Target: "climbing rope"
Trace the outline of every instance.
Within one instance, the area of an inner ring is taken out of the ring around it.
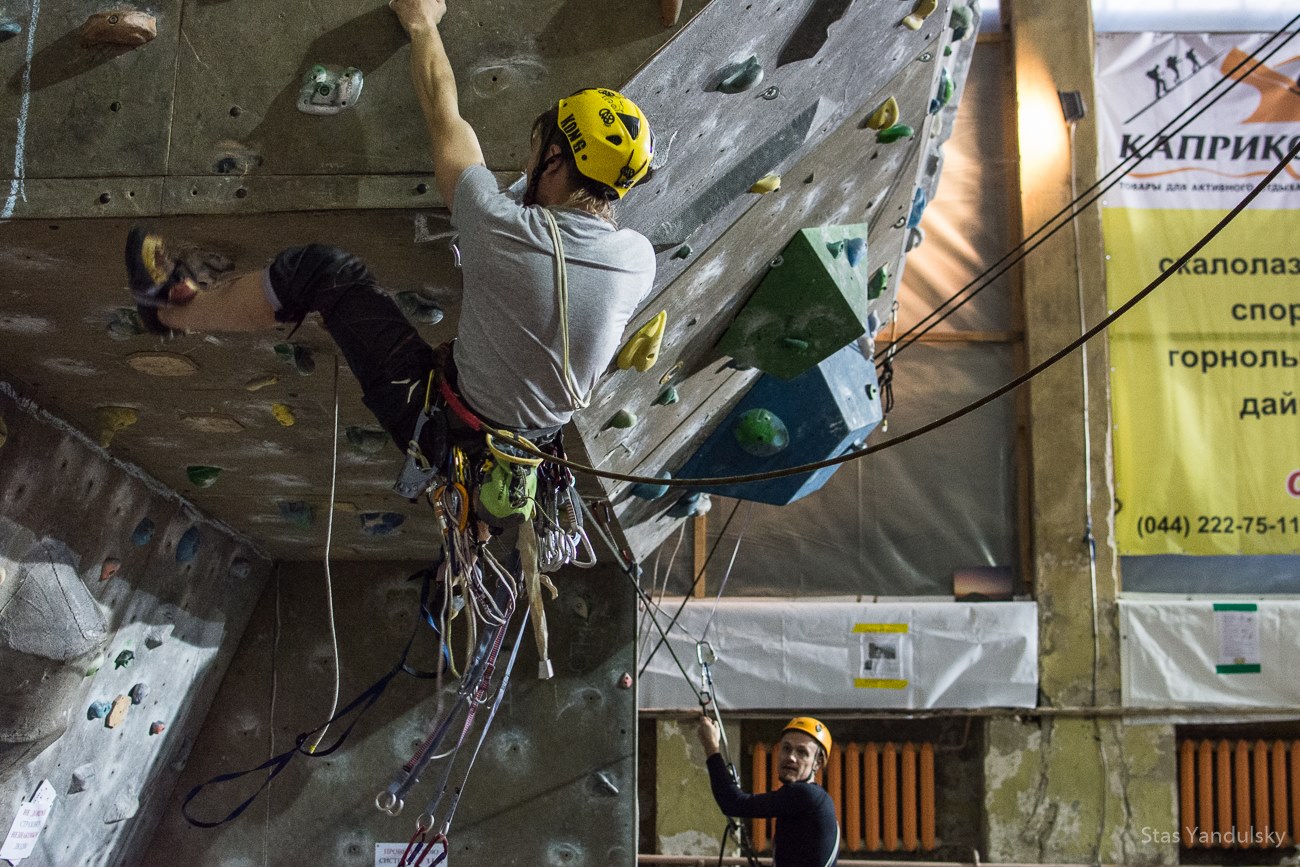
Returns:
[[[873,445],[819,461],[754,474],[696,478],[670,478],[650,477],[599,469],[565,459],[549,458],[577,473],[613,480],[668,487],[712,487],[759,482],[807,473],[857,460],[915,439],[958,420],[1027,383],[1068,356],[1089,340],[1103,332],[1182,268],[1258,197],[1300,152],[1299,142],[1260,181],[1248,194],[1190,248],[1141,290],[1090,329],[1039,364],[995,390],[961,408],[913,430]],[[528,449],[531,444],[519,446]],[[502,431],[503,436],[513,436]]]
[[[341,661],[338,642],[331,569],[331,552],[337,482],[338,460],[339,406],[339,361],[337,353],[334,357],[333,384],[334,400],[333,433],[329,510],[324,555],[324,568],[326,581],[327,611],[332,646],[334,675],[333,696],[329,717],[333,717],[338,708],[341,685]],[[328,730],[328,723],[321,730],[308,748],[309,753],[315,752]]]
[[[1076,220],[1083,209],[1091,205],[1150,157],[1170,137],[1178,134],[1286,45],[1294,34],[1278,44],[1262,57],[1257,57],[1265,46],[1300,23],[1299,14],[1270,36],[1256,51],[1241,61],[1150,137],[1148,146],[1137,148],[1081,194],[1075,194],[1070,202],[1048,219],[1036,230],[916,323],[874,357],[880,365],[882,357],[886,365],[901,351],[919,340],[1002,276],[1059,231]],[[1174,129],[1181,119],[1208,97],[1209,101]],[[1209,97],[1223,82],[1230,82],[1219,94]],[[1256,64],[1238,77],[1238,72],[1253,60]],[[1068,218],[1053,226],[1055,222],[1068,214]]]

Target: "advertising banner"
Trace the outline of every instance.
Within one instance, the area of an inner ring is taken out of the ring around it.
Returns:
[[[1110,329],[1117,498],[1117,536],[1122,554],[1275,554],[1300,552],[1300,212],[1300,162],[1294,162],[1215,240]],[[1192,246],[1300,141],[1300,39],[1262,35],[1106,34],[1099,37],[1097,95],[1103,174],[1149,150],[1153,153],[1102,198],[1109,308],[1114,309],[1140,290]]]

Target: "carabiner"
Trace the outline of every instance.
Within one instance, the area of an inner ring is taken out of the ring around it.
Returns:
[[[386,790],[381,792],[376,796],[375,801],[376,807],[382,812],[394,817],[399,815],[404,807],[404,801],[396,795],[396,793],[390,790]]]

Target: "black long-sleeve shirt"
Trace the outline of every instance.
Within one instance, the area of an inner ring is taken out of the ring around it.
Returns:
[[[773,838],[773,867],[833,867],[838,853],[839,831],[832,799],[822,786],[806,782],[787,783],[775,791],[757,795],[746,793],[732,779],[720,754],[715,753],[708,757],[707,763],[713,796],[724,815],[737,818],[776,818],[776,829]]]

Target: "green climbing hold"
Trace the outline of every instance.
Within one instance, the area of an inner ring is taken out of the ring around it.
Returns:
[[[829,242],[825,245],[833,258],[838,258],[845,248],[845,241],[841,239],[833,242]]]
[[[606,428],[628,429],[634,427],[638,420],[637,416],[631,411],[625,409],[621,409],[614,414],[606,424]]]
[[[692,248],[688,244],[683,244],[672,256],[673,259],[684,260],[688,258],[693,252]]]
[[[752,55],[744,60],[730,65],[722,70],[717,90],[729,94],[737,94],[754,87],[763,77],[764,71],[756,55]]]
[[[889,279],[889,271],[888,266],[882,266],[871,276],[868,286],[868,300],[874,300],[882,295],[887,288]]]
[[[952,32],[953,41],[962,41],[973,31],[975,22],[975,15],[971,5],[954,5],[951,11],[949,22]]]
[[[674,386],[669,385],[663,389],[653,403],[659,406],[666,406],[674,404],[679,401],[679,394]]]
[[[356,426],[349,426],[345,433],[349,448],[355,453],[368,456],[376,455],[383,451],[389,440],[387,433],[379,429]]]
[[[131,650],[124,650],[119,653],[114,662],[114,669],[121,669],[129,666],[134,659],[135,655]]]
[[[302,345],[290,343],[282,343],[275,345],[274,350],[281,361],[292,365],[300,375],[307,376],[312,374],[315,370],[315,360],[311,349]]]
[[[737,421],[734,434],[742,450],[755,456],[766,457],[776,454],[789,446],[789,431],[784,422],[768,409],[756,408],[743,413]]]
[[[801,338],[787,337],[782,339],[782,344],[787,348],[797,352],[806,352],[810,347],[810,342]]]
[[[877,133],[877,141],[884,144],[893,143],[905,138],[912,138],[915,134],[915,130],[911,126],[901,123],[897,123],[887,128],[882,130]]]
[[[190,465],[186,471],[189,482],[199,488],[207,488],[213,486],[223,471],[221,467],[198,465]]]

